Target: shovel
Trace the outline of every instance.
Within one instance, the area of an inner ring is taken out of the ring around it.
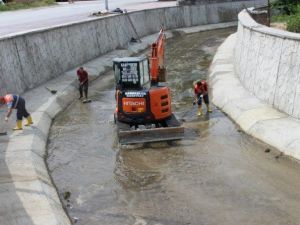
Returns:
[[[52,90],[47,87],[44,87],[50,92],[52,93],[50,94],[56,94],[57,92],[57,90]]]
[[[198,102],[202,97],[203,99],[203,95],[200,95],[198,99],[195,101],[194,99],[193,104],[194,105],[196,105],[197,102],[198,104]]]

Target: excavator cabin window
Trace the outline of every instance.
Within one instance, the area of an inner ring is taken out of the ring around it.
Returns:
[[[115,79],[118,88],[125,89],[142,89],[147,86],[150,86],[150,82],[149,65],[148,59],[145,57],[141,58],[137,57],[129,57],[125,58],[118,58],[114,59],[113,64]]]

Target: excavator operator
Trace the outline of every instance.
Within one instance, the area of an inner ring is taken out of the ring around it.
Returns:
[[[203,114],[202,107],[202,98],[203,98],[205,105],[206,103],[207,112],[212,112],[212,111],[209,105],[208,89],[208,85],[206,81],[204,80],[199,80],[195,82],[194,87],[194,99],[195,97],[194,104],[198,103],[197,104],[198,106],[198,111],[197,115],[200,116]]]

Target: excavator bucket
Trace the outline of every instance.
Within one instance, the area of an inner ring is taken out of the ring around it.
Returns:
[[[148,129],[144,126],[143,125],[144,129],[139,127],[136,129],[132,127],[131,127],[127,124],[119,122],[117,122],[118,128],[118,133],[119,143],[123,145],[132,144],[136,144],[154,142],[168,141],[177,140],[183,139],[184,135],[184,129],[174,115],[172,113],[172,116],[164,121],[165,122],[165,126],[164,127],[152,128],[148,128]]]

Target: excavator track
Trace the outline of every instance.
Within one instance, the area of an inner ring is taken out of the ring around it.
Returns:
[[[115,58],[113,61],[113,67],[115,72],[116,90],[116,103],[115,122],[118,128],[118,138],[121,145],[178,140],[184,138],[184,129],[174,115],[171,108],[171,90],[162,82],[166,82],[166,69],[164,65],[164,56],[165,36],[163,27],[161,27],[157,39],[151,46],[151,57],[142,56],[140,57],[129,57]]]
[[[173,113],[169,118],[163,121],[165,127],[151,128],[145,128],[148,126],[139,126],[138,128],[132,127],[128,124],[117,121],[119,143],[123,145],[132,144],[136,144],[152,142],[158,142],[165,141],[178,140],[183,139],[184,135],[184,129],[174,115]]]

